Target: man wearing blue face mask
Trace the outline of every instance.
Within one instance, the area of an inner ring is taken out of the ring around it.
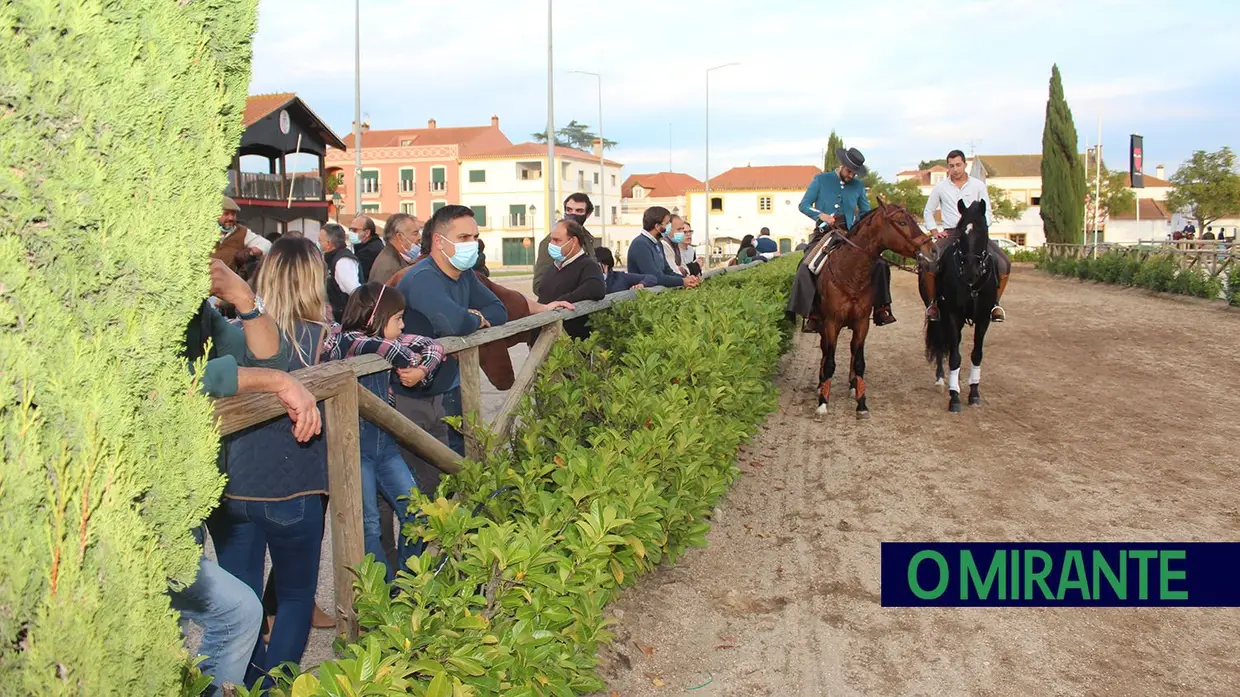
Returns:
[[[473,211],[462,205],[447,205],[435,213],[423,228],[423,249],[429,249],[429,256],[414,264],[400,279],[396,287],[405,299],[406,307],[403,317],[405,332],[436,338],[468,335],[480,329],[505,323],[509,317],[503,303],[479,279],[473,270],[478,254],[478,230]],[[459,377],[459,365],[454,355],[443,361],[430,386],[405,387],[394,374],[392,385],[394,407],[442,442],[448,445],[448,430],[444,421],[444,395],[455,387]],[[401,449],[406,461],[415,466],[420,460],[412,452]]]
[[[688,226],[680,215],[672,214],[670,226],[661,238],[664,255],[671,270],[681,276],[690,276],[686,261],[683,257],[682,245],[685,239],[685,230]]]

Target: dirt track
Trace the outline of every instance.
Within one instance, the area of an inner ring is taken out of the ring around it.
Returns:
[[[1021,268],[1008,289],[1009,322],[989,332],[981,386],[986,406],[951,416],[922,356],[920,311],[912,275],[894,274],[897,324],[870,331],[867,349],[870,422],[857,422],[846,394],[846,340],[829,417],[816,423],[811,410],[819,354],[815,337],[801,336],[783,364],[781,409],[739,458],[744,475],[723,504],[707,549],[692,551],[678,566],[649,575],[615,605],[617,642],[604,655],[604,675],[618,695],[693,695],[1240,694],[1240,609],[886,609],[879,606],[879,542],[886,541],[1240,540],[1235,477],[1240,429],[1240,314],[1198,301],[1167,299],[1129,290],[1059,279]]]

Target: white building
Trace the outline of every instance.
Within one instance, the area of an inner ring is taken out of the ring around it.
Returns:
[[[546,234],[548,195],[544,173],[547,161],[547,144],[527,142],[461,158],[459,171],[460,203],[474,210],[485,246],[488,268],[533,266],[538,243]],[[606,159],[600,172],[599,156],[566,147],[556,147],[555,206],[550,214],[556,219],[563,217],[562,201],[571,193],[580,192],[588,194],[596,208],[587,226],[597,239],[601,236],[605,205],[609,214],[608,224],[620,217],[622,164]]]
[[[622,201],[619,219],[614,233],[609,233],[613,249],[627,250],[632,241],[642,230],[642,216],[647,209],[656,206],[664,207],[674,214],[683,215],[687,210],[686,192],[690,189],[703,187],[705,183],[688,174],[672,172],[629,175],[622,185]]]
[[[807,240],[815,222],[799,211],[798,206],[813,178],[823,170],[813,165],[787,165],[782,166],[738,167],[712,178],[710,184],[710,240],[717,254],[734,254],[742,238],[748,234],[757,235],[762,227],[767,227],[783,252],[792,251],[796,245]],[[695,240],[700,243],[705,226],[707,205],[705,187],[697,186],[686,191],[686,215],[695,230]]]

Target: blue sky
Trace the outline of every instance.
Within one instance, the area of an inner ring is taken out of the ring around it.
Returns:
[[[741,65],[714,72],[711,79],[711,173],[746,164],[817,164],[833,127],[885,177],[956,148],[994,154],[1039,152],[1050,66],[1058,62],[1083,146],[1094,143],[1101,115],[1106,160],[1112,168],[1126,168],[1128,133],[1144,135],[1147,173],[1163,162],[1171,173],[1194,149],[1240,148],[1240,51],[1228,37],[1240,22],[1240,2],[1221,0],[953,0],[875,0],[847,3],[792,0],[624,0],[555,0],[555,114],[557,127],[572,119],[598,126],[595,78],[568,73],[575,69],[602,73],[605,135],[621,145],[610,153],[630,173],[668,169],[669,155],[674,170],[704,175],[705,68],[734,61]],[[493,113],[512,142],[525,141],[546,124],[546,0],[362,0],[362,104],[373,128],[423,127],[431,117],[441,126],[487,125]],[[295,91],[343,137],[353,120],[353,3],[327,0],[261,0],[250,93]],[[309,32],[307,18],[317,19],[322,29]]]

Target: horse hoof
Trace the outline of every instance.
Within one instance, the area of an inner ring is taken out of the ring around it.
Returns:
[[[959,397],[959,393],[951,390],[948,410],[952,413],[961,413],[963,410],[961,401]]]
[[[871,418],[870,411],[866,410],[856,412],[857,419],[862,420],[867,420]]]
[[[944,379],[940,377],[936,379],[935,384],[936,387],[942,388],[946,386],[946,383]]]
[[[821,420],[826,415],[827,411],[827,404],[820,404],[815,411],[816,419]]]
[[[970,396],[968,400],[969,406],[974,407],[980,407],[984,404],[980,396]]]

